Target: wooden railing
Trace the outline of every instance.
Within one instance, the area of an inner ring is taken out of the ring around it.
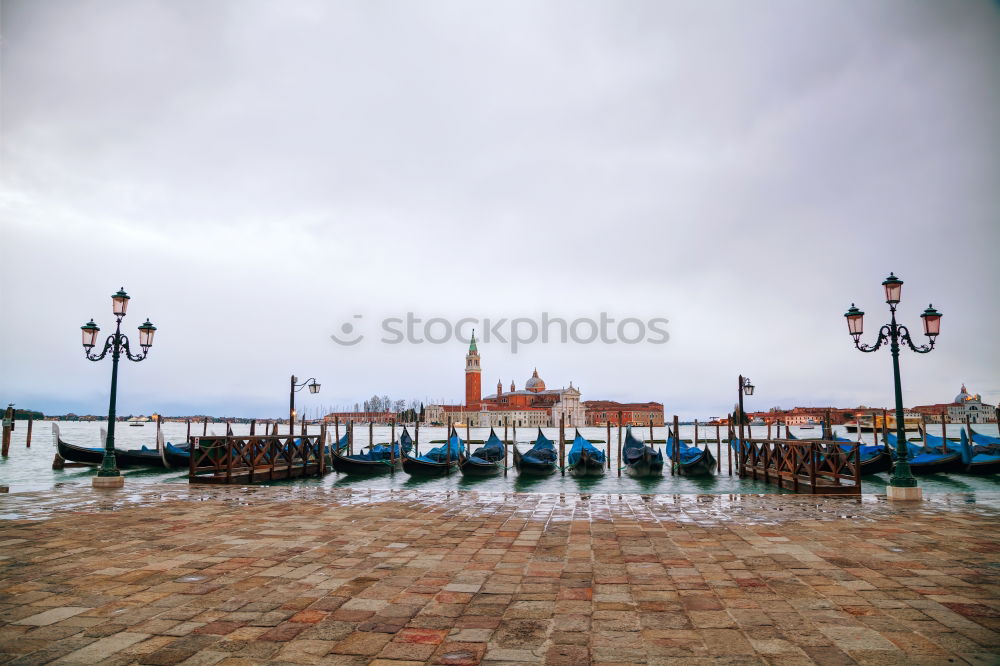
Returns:
[[[756,480],[760,479],[794,491],[816,494],[830,493],[845,494],[861,494],[861,482],[858,443],[850,443],[850,450],[844,451],[841,447],[845,442],[824,440],[744,439],[739,452],[739,468],[742,476],[749,476]]]
[[[325,426],[319,435],[203,436],[190,438],[191,448],[189,483],[249,483],[300,477],[310,475],[323,476],[327,471]]]

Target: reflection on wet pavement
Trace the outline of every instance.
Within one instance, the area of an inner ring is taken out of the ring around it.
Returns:
[[[43,520],[62,512],[106,512],[176,501],[218,501],[237,506],[251,506],[275,502],[306,502],[314,504],[372,505],[396,503],[427,509],[436,507],[451,515],[485,515],[493,512],[514,510],[516,515],[557,522],[587,519],[608,520],[617,515],[650,522],[666,520],[691,525],[715,525],[729,522],[763,524],[808,520],[875,520],[889,516],[932,515],[975,508],[976,512],[1000,515],[1000,493],[948,494],[928,495],[921,504],[892,504],[882,496],[866,495],[861,497],[790,495],[696,495],[564,493],[494,493],[463,490],[435,491],[294,486],[256,486],[234,487],[143,484],[117,491],[99,491],[75,485],[40,491],[0,496],[0,519],[22,519]]]

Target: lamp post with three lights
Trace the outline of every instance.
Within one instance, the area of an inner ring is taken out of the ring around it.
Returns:
[[[923,321],[924,333],[929,339],[929,345],[915,345],[906,326],[896,323],[896,307],[899,303],[903,281],[891,273],[882,283],[890,311],[890,322],[880,328],[877,340],[874,345],[860,344],[860,338],[863,332],[863,312],[853,304],[845,314],[850,333],[858,350],[868,353],[877,351],[883,344],[888,342],[893,364],[895,407],[895,429],[896,445],[894,470],[887,489],[888,499],[919,500],[922,494],[909,466],[909,456],[905,430],[904,413],[899,365],[899,354],[901,342],[917,353],[924,354],[933,350],[940,328],[941,313],[930,305],[920,316]]]
[[[139,344],[142,349],[141,354],[131,354],[128,336],[121,332],[121,322],[126,313],[130,298],[122,287],[118,292],[112,295],[113,313],[116,318],[116,331],[107,337],[102,351],[99,355],[93,352],[100,329],[92,319],[82,327],[82,342],[87,359],[96,362],[103,359],[111,352],[112,370],[107,429],[107,436],[104,446],[104,454],[97,476],[93,478],[93,486],[104,488],[119,488],[124,486],[124,478],[117,467],[114,444],[118,369],[119,361],[122,355],[134,362],[139,362],[145,359],[152,344],[156,328],[148,319],[138,327],[139,335]]]

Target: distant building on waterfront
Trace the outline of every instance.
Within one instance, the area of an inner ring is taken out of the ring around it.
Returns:
[[[586,412],[586,425],[590,426],[621,425],[648,425],[652,421],[653,426],[664,426],[664,407],[662,403],[655,402],[635,403],[622,403],[605,400],[593,400],[583,402]]]
[[[969,394],[964,383],[952,402],[912,407],[912,411],[924,416],[927,421],[940,423],[943,413],[949,423],[963,423],[967,420],[971,423],[997,423],[996,407],[987,403],[983,403],[980,394]]]

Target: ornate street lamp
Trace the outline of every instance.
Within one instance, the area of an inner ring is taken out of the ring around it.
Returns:
[[[112,352],[112,371],[107,430],[107,434],[101,466],[93,482],[94,487],[123,487],[124,479],[117,467],[114,444],[118,363],[123,352],[130,361],[137,362],[144,360],[148,354],[156,327],[147,319],[139,328],[139,343],[142,350],[141,354],[133,355],[130,350],[128,337],[120,331],[121,322],[126,313],[130,298],[122,288],[112,296],[113,312],[116,318],[116,330],[106,340],[103,350],[100,354],[93,354],[100,328],[92,319],[81,327],[83,348],[87,359],[95,362],[104,359],[108,352]]]
[[[743,395],[752,396],[755,388],[749,379],[740,375],[738,381],[738,398],[739,420],[739,465],[740,475],[743,475],[744,461],[744,423],[745,417]]]
[[[316,382],[315,378],[310,378],[300,384],[297,382],[297,378],[293,374],[290,379],[290,403],[289,434],[294,436],[294,426],[296,414],[294,401],[295,397],[295,393],[308,386],[310,393],[315,394],[319,392],[321,385]]]
[[[925,334],[929,339],[929,344],[917,346],[913,342],[906,326],[898,324],[896,320],[896,305],[900,302],[902,281],[891,273],[882,284],[885,290],[886,301],[890,308],[891,323],[881,326],[875,345],[860,344],[860,338],[863,332],[863,312],[853,305],[845,314],[850,334],[854,340],[856,348],[865,353],[875,352],[885,343],[889,343],[893,364],[895,401],[896,437],[897,441],[894,470],[887,491],[888,499],[920,499],[922,494],[911,471],[905,429],[899,362],[900,342],[904,343],[914,352],[923,354],[931,351],[940,332],[941,314],[930,305],[921,315]]]

